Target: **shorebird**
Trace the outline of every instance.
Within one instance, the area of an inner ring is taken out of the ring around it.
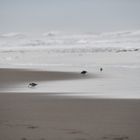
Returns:
[[[37,84],[35,83],[29,83],[28,87],[31,88],[37,86]]]
[[[80,72],[82,73],[80,74],[86,74],[88,72],[84,70]]]
[[[103,68],[100,68],[101,73],[103,70]]]

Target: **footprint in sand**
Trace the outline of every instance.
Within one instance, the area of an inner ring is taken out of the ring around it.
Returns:
[[[109,135],[111,136],[106,136],[102,137],[102,139],[100,140],[129,140],[129,137],[128,136],[124,136],[114,135]]]
[[[22,138],[20,139],[22,140],[28,140],[28,139],[24,137]],[[40,138],[42,139],[38,139],[41,140],[47,140],[44,138]]]
[[[26,128],[31,129],[37,129],[39,127],[37,126],[29,126]]]
[[[73,129],[62,129],[65,131],[69,134],[85,134],[85,133],[79,130]]]

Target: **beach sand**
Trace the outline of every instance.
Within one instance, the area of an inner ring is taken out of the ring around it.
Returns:
[[[20,93],[6,94],[2,94],[1,92],[0,97],[0,139],[3,140],[65,140],[140,140],[140,135],[139,131],[140,129],[140,114],[139,110],[140,106],[140,100],[130,99],[84,99],[61,97],[53,97],[49,95],[50,93],[40,94],[42,93],[34,94],[29,94],[25,93],[19,94]]]
[[[15,52],[2,53],[0,69],[0,140],[140,140],[140,85],[139,87],[140,80],[139,76],[140,72],[140,52],[111,53],[107,52],[103,53],[87,54],[80,55],[78,54],[46,55],[46,52],[40,53],[32,51],[34,52],[28,52],[20,53],[17,60],[17,53]],[[28,84],[34,82],[38,84],[37,86],[29,89]],[[87,70],[88,72],[85,76],[79,73],[83,70]],[[102,73],[100,70],[101,66],[103,69]]]

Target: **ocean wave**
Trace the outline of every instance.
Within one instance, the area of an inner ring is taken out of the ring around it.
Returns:
[[[107,51],[115,51],[119,52],[134,51],[138,51],[140,48],[140,30],[136,30],[138,31],[129,31],[115,32],[96,34],[67,34],[56,32],[50,32],[44,33],[44,36],[40,35],[34,36],[28,36],[27,34],[23,33],[14,33],[0,34],[0,50],[5,49],[17,48],[22,49],[31,49],[35,48],[40,49],[45,48],[52,51],[52,48],[54,52],[69,52],[73,53],[78,52],[95,52],[102,51],[100,52]],[[50,37],[45,37],[48,36]]]
[[[46,32],[42,34],[44,37],[51,37],[58,36],[62,35],[62,32],[58,31],[48,31],[50,32]]]
[[[9,33],[2,33],[0,34],[0,38],[22,38],[26,37],[26,34],[22,33],[11,32]]]

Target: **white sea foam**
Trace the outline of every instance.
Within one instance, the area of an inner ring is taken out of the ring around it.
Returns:
[[[14,33],[0,34],[0,48],[1,50],[6,49],[13,49],[11,50],[18,49],[28,49],[32,48],[41,49],[48,49],[52,51],[50,52],[57,52],[62,53],[66,52],[71,53],[81,52],[82,53],[91,52],[118,51],[116,52],[129,51],[138,51],[140,48],[140,32],[139,30],[137,31],[132,31],[112,32],[108,33],[92,34],[67,34],[56,32],[49,32],[45,33],[42,35],[33,36],[22,33]]]
[[[25,33],[21,33],[11,32],[9,33],[5,33],[1,34],[3,33],[0,34],[0,38],[17,38],[15,39],[20,38],[24,38],[26,36]]]

